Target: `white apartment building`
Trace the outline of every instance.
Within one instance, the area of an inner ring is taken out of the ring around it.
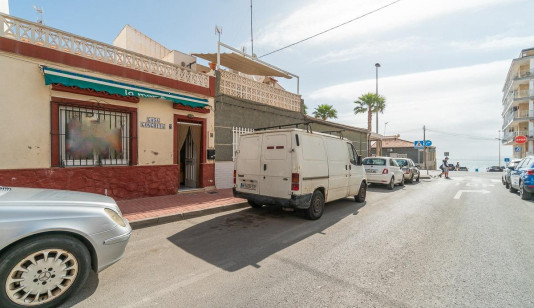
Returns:
[[[503,138],[502,143],[505,145],[510,145],[514,146],[514,158],[520,158],[530,154],[534,154],[534,48],[530,48],[522,50],[518,57],[512,60],[503,89],[503,110],[502,114],[503,118]],[[523,136],[527,138],[525,143],[520,143]]]

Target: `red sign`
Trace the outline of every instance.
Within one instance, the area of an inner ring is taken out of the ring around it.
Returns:
[[[527,137],[522,135],[518,136],[517,135],[514,139],[515,143],[519,144],[523,144],[524,143],[527,141]]]

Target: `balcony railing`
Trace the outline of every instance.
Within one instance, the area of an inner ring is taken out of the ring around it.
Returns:
[[[529,136],[528,131],[513,131],[511,132],[504,132],[503,137],[502,139],[504,143],[511,141],[517,136],[519,136],[523,135],[529,137],[527,138],[532,138],[532,136]]]
[[[173,79],[203,87],[209,88],[209,77],[205,74],[192,71],[183,67],[120,48],[49,27],[0,13],[0,37],[8,38],[84,57],[103,62],[125,67],[136,70]]]
[[[220,89],[221,93],[232,96],[281,108],[299,112],[301,109],[301,99],[300,95],[294,94],[254,80],[226,71],[221,70]]]

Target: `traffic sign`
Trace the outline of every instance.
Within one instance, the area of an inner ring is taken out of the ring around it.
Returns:
[[[449,152],[444,152],[444,156],[449,156]]]
[[[432,144],[433,143],[429,140],[421,140],[417,141],[414,141],[414,148],[419,149],[423,149],[425,147],[430,147]]]
[[[521,136],[516,136],[514,139],[515,142],[519,144],[522,144],[526,142],[527,141],[527,137],[523,135],[519,135]]]
[[[504,158],[504,162],[510,162],[510,158]]]
[[[521,152],[521,147],[517,146],[518,147],[514,147],[514,152],[518,153]]]

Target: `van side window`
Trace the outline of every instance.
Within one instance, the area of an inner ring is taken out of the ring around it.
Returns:
[[[351,164],[356,165],[357,161],[356,163],[356,158],[354,153],[353,150],[352,144],[348,143],[347,142],[347,146],[349,154],[349,159]]]

